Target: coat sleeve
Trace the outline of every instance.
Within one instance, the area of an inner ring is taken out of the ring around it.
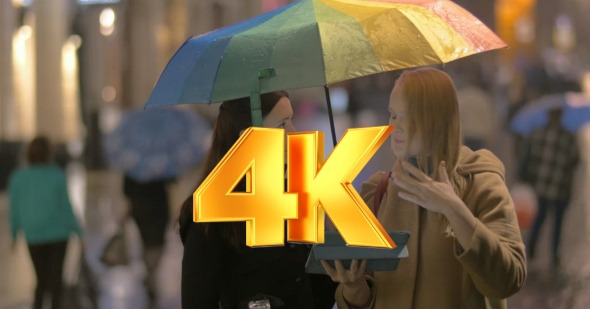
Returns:
[[[372,275],[367,274],[366,278],[367,282],[370,288],[370,295],[366,305],[361,307],[353,306],[346,301],[343,294],[343,290],[342,285],[338,285],[335,294],[335,299],[339,309],[345,309],[370,308],[373,308],[376,297],[376,286]],[[383,172],[377,172],[371,176],[368,180],[362,183],[360,195],[371,210],[374,211],[374,200],[377,188],[383,176]]]
[[[476,226],[469,247],[464,250],[455,240],[455,252],[457,258],[471,277],[478,290],[487,297],[496,299],[507,298],[521,289],[526,277],[526,261],[524,247],[518,225],[513,203],[503,179],[499,174],[488,172],[474,175],[473,183],[465,198],[466,203],[477,218]]]
[[[195,223],[191,223],[191,225],[188,229],[184,243],[184,251],[182,263],[181,290],[181,294],[182,308],[186,309],[205,308],[219,308],[220,292],[222,285],[222,269],[223,265],[222,258],[222,242],[207,236],[201,228],[196,227]]]
[[[374,281],[373,277],[370,275],[366,275],[366,279],[370,289],[370,295],[368,300],[366,304],[362,306],[354,306],[347,302],[343,294],[343,289],[342,285],[339,285],[336,290],[335,295],[336,303],[339,309],[363,309],[374,308],[376,298],[377,288]]]

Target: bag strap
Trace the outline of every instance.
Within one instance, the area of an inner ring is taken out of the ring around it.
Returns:
[[[377,215],[379,211],[381,202],[384,195],[387,189],[388,183],[390,177],[392,172],[388,172],[390,173],[384,173],[380,182],[377,188],[374,200],[374,214]]]

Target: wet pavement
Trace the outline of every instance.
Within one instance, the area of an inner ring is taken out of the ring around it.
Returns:
[[[85,233],[84,237],[85,259],[88,266],[91,281],[81,281],[94,283],[98,292],[96,299],[100,309],[148,309],[180,309],[180,286],[182,251],[182,245],[177,234],[173,229],[171,223],[167,233],[165,250],[157,274],[157,301],[150,306],[149,299],[143,284],[143,279],[146,271],[142,259],[142,249],[138,229],[132,220],[126,220],[125,227],[130,260],[129,264],[124,266],[107,267],[100,260],[100,255],[110,236],[115,233],[127,206],[121,191],[122,177],[119,173],[111,171],[87,173],[80,165],[71,164],[67,170],[72,203],[76,214],[83,222]],[[31,307],[35,281],[33,268],[24,239],[20,238],[12,250],[8,220],[8,198],[6,192],[0,192],[0,309],[22,309]],[[67,250],[64,277],[65,284],[72,287],[80,280],[81,258],[82,247],[78,238],[72,237]],[[198,171],[194,171],[176,182],[170,187],[171,205],[178,205],[191,192]],[[174,219],[178,209],[171,209]],[[88,300],[83,307],[92,308]]]
[[[517,294],[509,299],[509,308],[530,308],[575,309],[590,308],[590,193],[587,189],[590,185],[590,166],[584,161],[578,168],[572,200],[570,204],[564,219],[560,252],[561,253],[559,269],[552,269],[550,261],[550,238],[553,227],[551,217],[548,217],[541,233],[535,259],[528,261],[528,277],[522,290]],[[526,240],[526,230],[524,234]]]

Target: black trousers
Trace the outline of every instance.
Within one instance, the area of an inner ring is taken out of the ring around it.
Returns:
[[[559,250],[562,228],[562,224],[565,212],[569,204],[569,199],[555,200],[555,201],[546,199],[538,196],[538,211],[533,225],[528,244],[527,253],[528,257],[532,259],[534,257],[537,241],[543,224],[544,224],[548,211],[553,211],[554,221],[551,248],[551,258],[554,263],[559,263]]]
[[[52,309],[59,309],[60,305],[63,281],[62,282],[63,267],[67,244],[67,240],[45,244],[28,245],[37,278],[37,284],[34,298],[33,309],[42,309],[44,296],[48,294],[51,298]]]

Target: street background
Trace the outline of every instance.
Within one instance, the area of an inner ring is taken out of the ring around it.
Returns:
[[[57,143],[56,161],[67,171],[70,195],[75,211],[85,230],[84,255],[97,288],[99,308],[147,308],[149,302],[142,281],[146,271],[141,259],[142,249],[136,225],[131,219],[125,223],[132,260],[129,265],[108,268],[99,261],[102,250],[129,207],[123,193],[123,173],[107,165],[101,138],[115,129],[125,111],[142,108],[167,61],[187,38],[247,19],[291,2],[287,0],[2,0],[0,4],[0,309],[30,308],[35,284],[34,273],[26,245],[21,237],[12,248],[8,220],[8,197],[6,183],[11,171],[23,164],[23,145],[39,133],[44,133]],[[519,138],[509,131],[509,121],[523,105],[549,93],[583,92],[590,103],[590,91],[579,84],[580,75],[590,68],[590,37],[583,32],[590,27],[590,0],[506,0],[484,1],[456,0],[459,4],[473,13],[507,42],[510,48],[474,56],[438,67],[451,74],[460,93],[469,93],[468,99],[460,99],[465,139],[474,139],[501,159],[506,167],[506,181],[510,189],[518,182]],[[551,221],[543,227],[535,260],[529,262],[529,276],[523,289],[509,300],[510,308],[589,308],[590,302],[590,189],[590,126],[577,131],[581,160],[576,170],[573,196],[565,216],[561,250],[561,270],[555,271],[550,268],[549,245]],[[386,108],[390,91],[399,71],[360,78],[330,86],[335,115],[337,136],[341,136],[347,128],[387,124]],[[158,270],[157,307],[164,309],[180,308],[180,278],[182,250],[175,223],[180,203],[195,190],[201,165],[189,170],[169,185],[171,219],[166,238],[165,252]],[[299,131],[318,130],[325,132],[326,154],[332,150],[323,88],[290,90],[295,115],[294,125]],[[73,237],[68,248],[64,281],[72,287],[79,283],[81,243]],[[376,170],[387,170],[393,162],[387,141],[354,181],[356,188]],[[199,114],[211,124],[217,115],[218,104],[184,107]],[[523,229],[525,240],[529,230]]]

